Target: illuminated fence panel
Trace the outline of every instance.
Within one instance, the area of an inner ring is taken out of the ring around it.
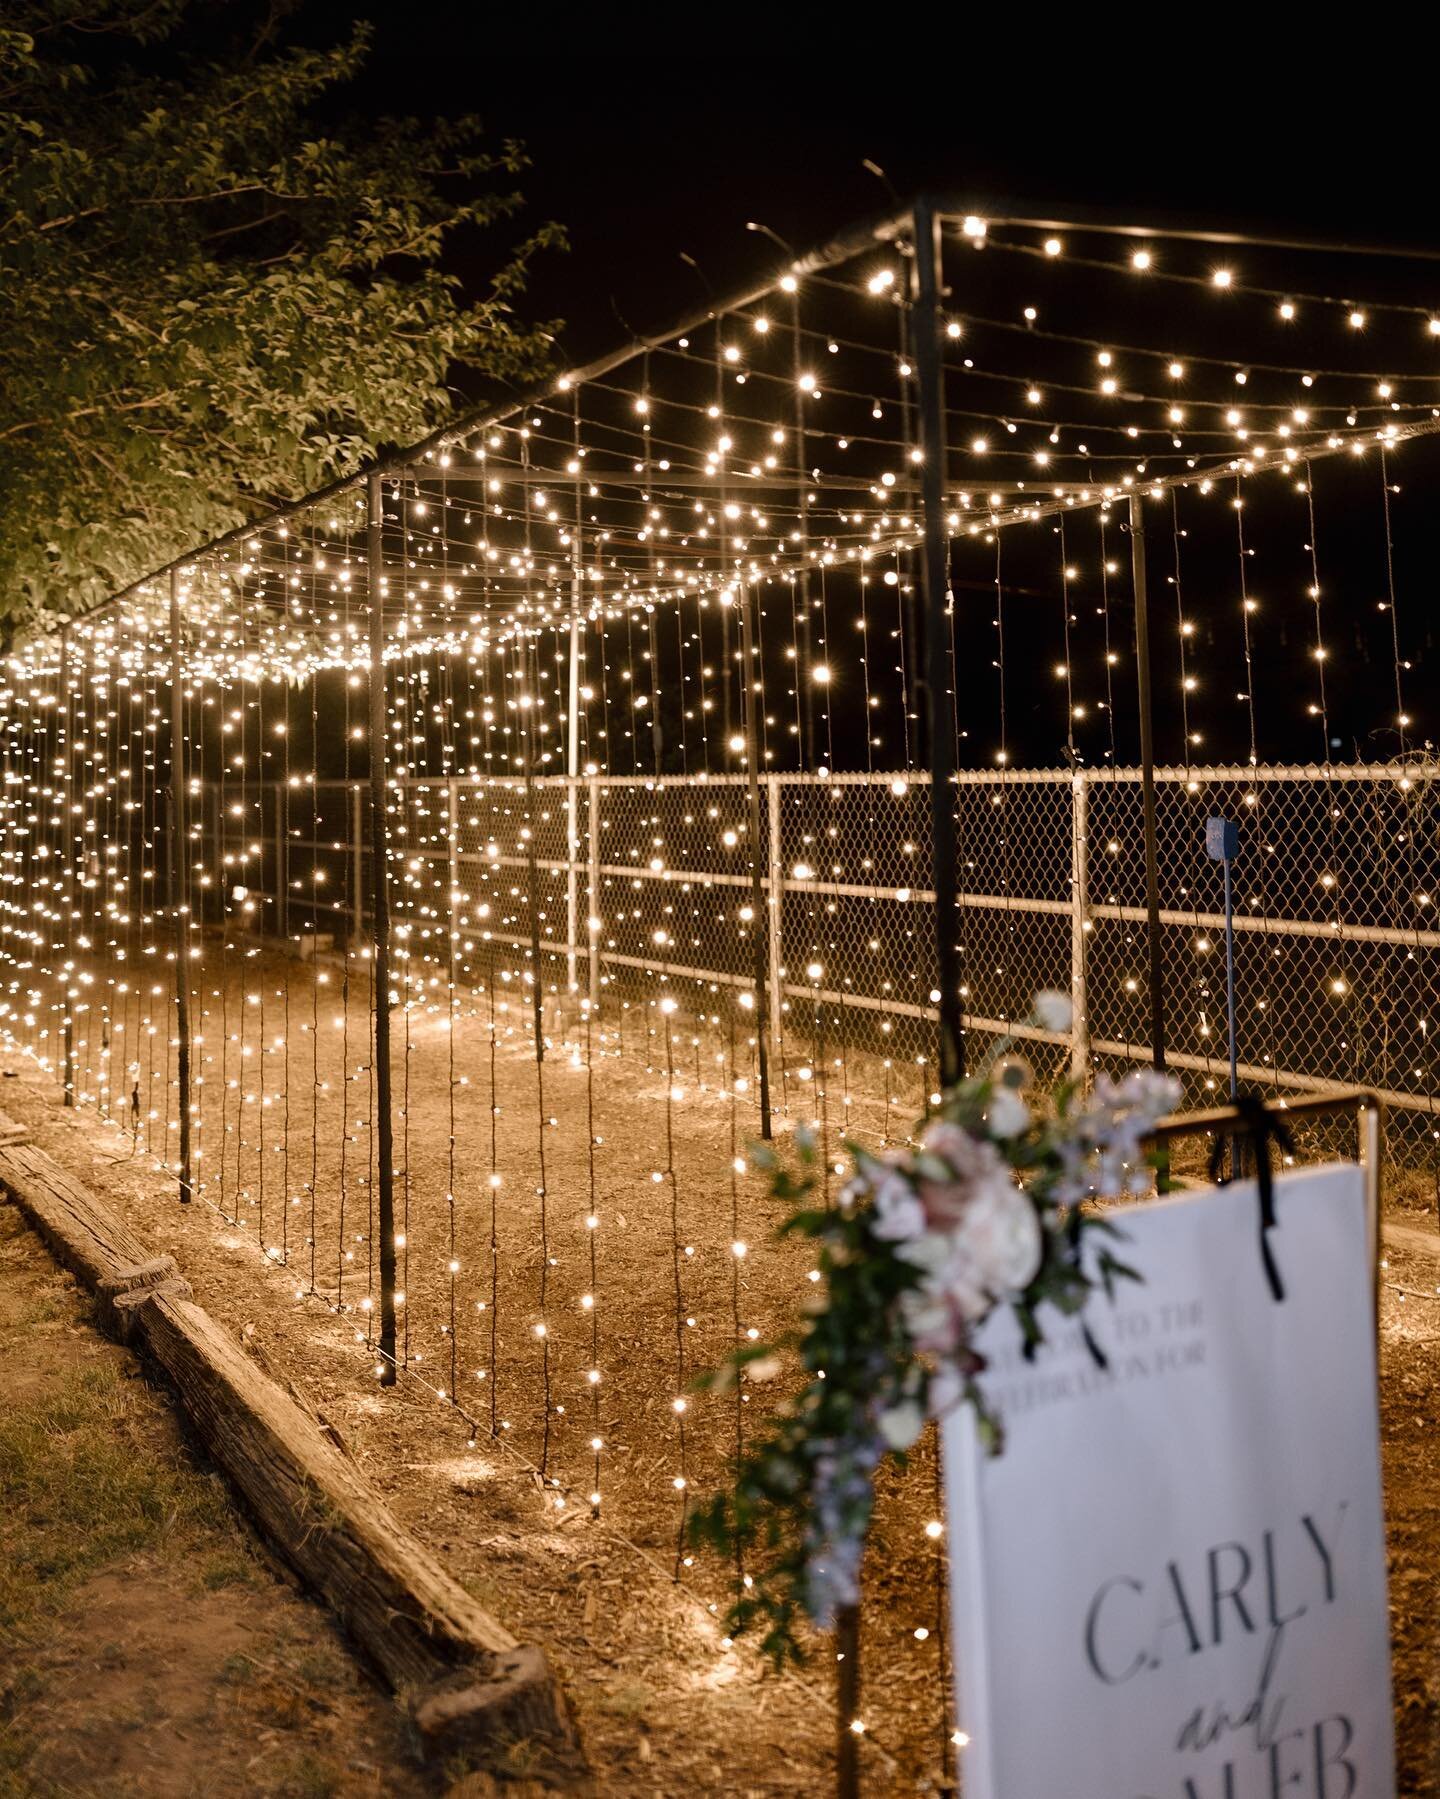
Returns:
[[[744,776],[692,780],[598,777],[410,782],[395,784],[397,912],[415,965],[453,955],[457,981],[483,985],[493,964],[520,975],[536,950],[554,1029],[573,1029],[584,995],[642,1008],[670,993],[693,1024],[713,1017],[717,994],[767,989],[778,1105],[800,1103],[794,1078],[826,1043],[853,1099],[855,1126],[880,1130],[919,1111],[933,1082],[936,1028],[928,782],[914,773],[766,778],[760,781],[755,845]],[[1429,1163],[1440,1106],[1430,1002],[1440,976],[1440,801],[1428,764],[1171,770],[1157,771],[1158,876],[1168,1060],[1198,1101],[1228,1082],[1222,872],[1203,849],[1206,818],[1233,817],[1241,830],[1235,872],[1238,1050],[1242,1081],[1282,1093],[1367,1084],[1388,1097],[1392,1153],[1407,1163]],[[1151,1056],[1141,784],[1137,770],[963,772],[956,789],[963,900],[957,926],[972,1061],[1013,1028],[1045,1067],[1118,1068]],[[291,912],[316,892],[315,927],[344,915],[369,863],[344,786],[322,783],[304,805],[290,804],[283,852]],[[1034,994],[1045,987],[1073,993],[1078,1023],[1068,1038],[1025,1025]],[[253,800],[262,829],[248,833],[270,880],[280,867],[273,794]]]

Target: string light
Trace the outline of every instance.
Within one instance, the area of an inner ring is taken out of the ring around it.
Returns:
[[[174,1164],[180,1119],[165,797],[177,779],[192,790],[197,1190],[232,1241],[251,1245],[278,1304],[320,1306],[354,1332],[366,1380],[396,1375],[443,1404],[441,1419],[534,1465],[549,1520],[603,1510],[608,1531],[662,1515],[675,1526],[674,1570],[704,1596],[715,1583],[682,1534],[693,1496],[710,1490],[760,1391],[695,1392],[690,1376],[729,1347],[766,1337],[810,1292],[818,1270],[776,1249],[747,1144],[759,1129],[762,1064],[779,1132],[814,1123],[828,1199],[843,1137],[879,1145],[906,1131],[937,1086],[929,915],[921,480],[916,339],[901,244],[879,257],[806,274],[596,377],[579,371],[398,463],[384,480],[383,591],[371,592],[362,496],[343,488],[185,564],[183,747],[171,772],[165,582],[146,582],[57,641],[38,635],[6,657],[0,1011],[8,1043],[53,1077],[71,1061],[74,1099],[133,1151]],[[1322,634],[1317,530],[1363,491],[1376,540],[1352,555],[1368,608],[1342,620],[1396,677],[1381,723],[1409,759],[1428,730],[1404,616],[1421,512],[1395,490],[1427,475],[1436,420],[1415,317],[1308,293],[1303,271],[1274,299],[1161,233],[1106,265],[1082,231],[1036,240],[1005,280],[1011,226],[952,220],[950,258],[984,247],[1004,319],[943,319],[947,672],[942,721],[961,765],[961,966],[975,1047],[1024,1014],[1075,859],[1074,778],[1089,786],[1091,1004],[1120,1022],[1099,1040],[1136,1046],[1136,958],[1099,945],[1134,933],[1133,662],[1123,544],[1131,494],[1170,523],[1171,547],[1150,547],[1152,592],[1174,567],[1175,619],[1156,628],[1156,690],[1181,700],[1156,726],[1182,753],[1172,864],[1197,966],[1215,929],[1196,889],[1192,824],[1219,779],[1198,755],[1233,755],[1248,830],[1265,846],[1274,814],[1262,758],[1341,712],[1324,664],[1343,617],[1327,594]],[[1281,943],[1276,891],[1291,845],[1260,849],[1243,908],[1265,974],[1250,981],[1252,1053],[1279,1080],[1298,1027],[1280,1017],[1295,972],[1347,1017],[1367,1002],[1364,965],[1347,957],[1341,832],[1314,827],[1326,866],[1308,879],[1330,937],[1322,976]],[[397,1054],[398,1366],[381,1356],[375,1025],[386,1018]],[[374,991],[374,865],[356,803],[372,752],[388,760],[382,856],[393,913],[393,993]],[[1200,982],[1173,1047],[1203,1085],[1212,1003]],[[905,1487],[904,1519],[940,1569],[944,1535],[935,1493]],[[1399,838],[1389,848],[1413,913],[1434,885]],[[1340,369],[1350,314],[1390,370]],[[926,1608],[903,1650],[938,1664],[945,1630]],[[1044,913],[1028,913],[1037,844],[1056,854]],[[1134,344],[1095,340],[1087,318],[1133,318]],[[384,743],[367,735],[371,675],[384,682]],[[383,605],[384,660],[368,667],[369,607]],[[1427,1089],[1429,1045],[1404,1023]]]

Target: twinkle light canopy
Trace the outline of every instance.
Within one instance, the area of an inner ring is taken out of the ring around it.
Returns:
[[[10,655],[5,668],[0,1016],[9,1043],[257,1246],[277,1300],[342,1318],[376,1378],[422,1383],[466,1434],[531,1463],[555,1509],[606,1517],[716,1607],[684,1541],[686,1506],[743,1438],[753,1387],[696,1395],[691,1378],[732,1346],[771,1335],[816,1277],[802,1254],[777,1246],[747,1145],[803,1123],[817,1131],[831,1204],[848,1139],[900,1139],[944,1078],[1006,1038],[1081,1075],[1163,1055],[1202,1094],[1223,1081],[1223,995],[1214,984],[1217,903],[1201,840],[1212,811],[1238,815],[1243,1061],[1280,1093],[1364,1080],[1396,1105],[1392,1151],[1434,1166],[1436,1101],[1428,1001],[1440,948],[1423,594],[1440,445],[1440,273],[1429,260],[1219,235],[1030,220],[922,201],[657,336],[469,416],[371,470],[204,547]],[[934,1466],[895,1499],[931,1596],[905,1639],[946,1723]],[[1062,1036],[1025,1022],[1037,988],[1072,991],[1077,1024]],[[660,1473],[613,1465],[614,1437],[644,1441]]]

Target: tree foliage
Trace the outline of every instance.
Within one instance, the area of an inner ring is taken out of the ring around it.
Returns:
[[[427,125],[395,118],[327,128],[317,123],[362,65],[371,37],[363,25],[327,48],[296,42],[283,7],[227,51],[197,52],[194,0],[19,0],[0,23],[0,610],[10,618],[77,611],[197,543],[354,469],[379,447],[419,437],[453,409],[448,381],[459,367],[499,381],[527,380],[543,369],[551,333],[521,320],[514,309],[533,254],[560,239],[555,226],[518,234],[520,146],[486,147],[474,118]],[[440,260],[451,232],[504,229],[498,269],[479,298],[468,298]]]

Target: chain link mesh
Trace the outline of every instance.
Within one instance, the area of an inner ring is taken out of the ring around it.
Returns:
[[[819,1062],[854,1131],[886,1139],[922,1110],[935,1078],[936,1032],[928,780],[897,774],[764,777],[754,825],[744,776],[692,780],[597,777],[409,782],[396,787],[396,910],[417,982],[454,936],[453,962],[461,981],[483,982],[495,957],[516,981],[538,973],[554,1031],[574,1030],[581,997],[604,994],[621,1032],[664,995],[675,999],[700,1048],[764,987],[776,1107],[802,1110]],[[1224,1096],[1228,1083],[1222,866],[1205,854],[1206,819],[1233,818],[1240,831],[1234,878],[1237,1045],[1241,1083],[1285,1094],[1367,1085],[1389,1103],[1389,1154],[1404,1167],[1431,1167],[1440,1133],[1429,999],[1440,971],[1440,796],[1430,763],[1335,767],[1162,769],[1156,779],[1161,964],[1168,1061],[1196,1103]],[[971,1063],[1005,1035],[1020,1035],[1047,1076],[1065,1066],[1118,1069],[1151,1056],[1142,787],[1137,770],[964,772],[956,785],[962,900],[957,926]],[[354,813],[341,790],[316,798],[326,834],[301,839],[293,813],[285,866],[295,888],[312,888],[311,854],[331,894],[363,891],[367,851],[354,845]],[[1026,1022],[1040,989],[1073,994],[1077,1028],[1063,1037]]]

